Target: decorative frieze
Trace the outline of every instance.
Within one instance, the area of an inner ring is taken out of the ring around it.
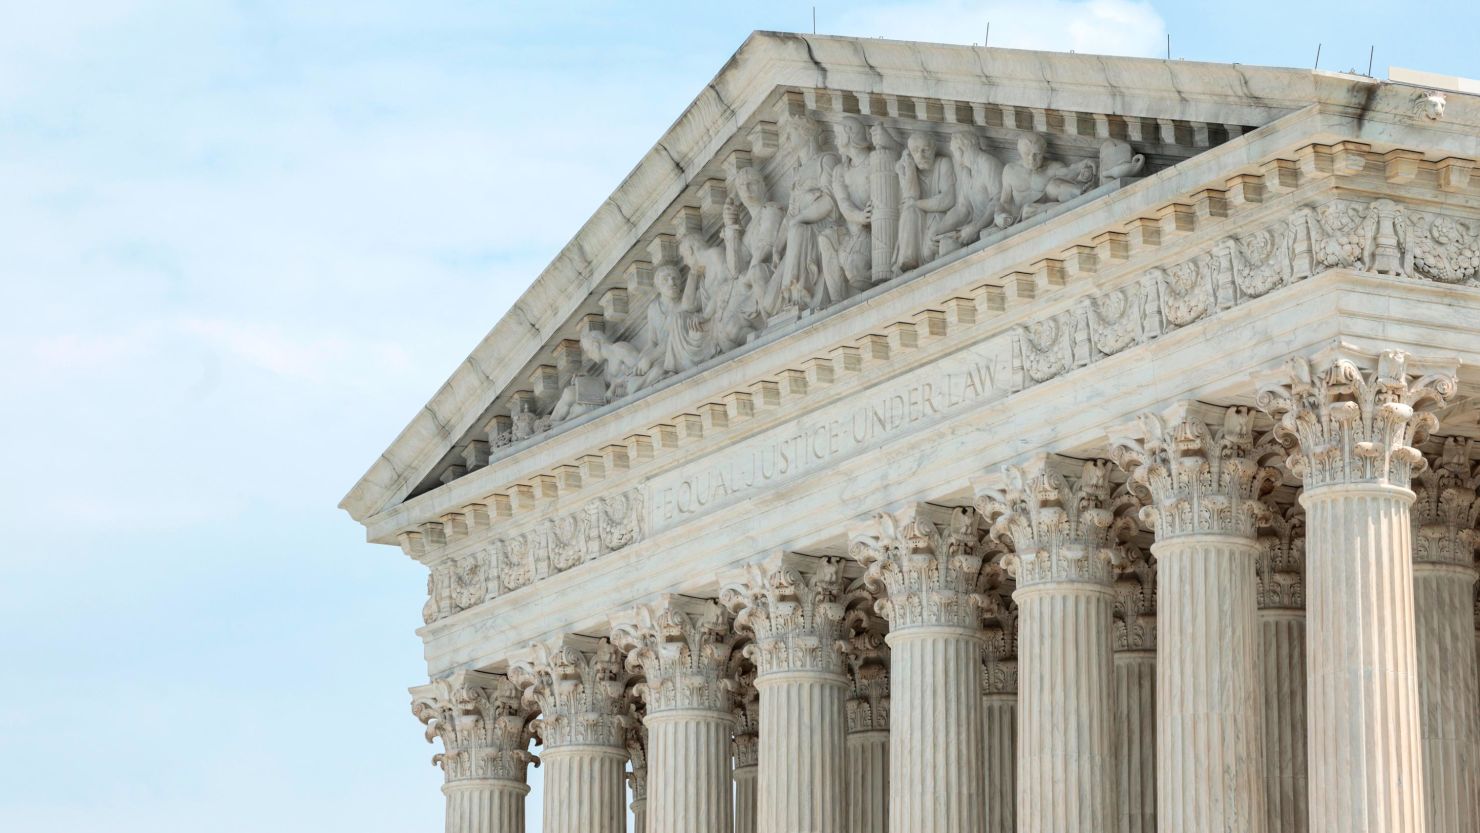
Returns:
[[[880,512],[851,532],[850,554],[865,567],[865,582],[875,591],[885,594],[875,607],[890,624],[890,631],[895,632],[914,627],[956,627],[979,630],[979,612],[976,585],[987,549],[983,544],[976,511],[965,507],[952,510],[944,529],[933,521],[926,506],[917,505],[895,514]]]
[[[1385,484],[1407,488],[1413,475],[1425,467],[1422,455],[1415,446],[1439,423],[1434,413],[1457,389],[1453,374],[1439,373],[1419,377],[1407,371],[1407,355],[1400,351],[1384,351],[1377,359],[1375,370],[1363,370],[1351,359],[1339,358],[1316,364],[1303,357],[1292,358],[1287,366],[1287,382],[1267,384],[1258,392],[1257,405],[1275,420],[1275,437],[1292,450],[1286,466],[1303,479],[1307,495],[1318,487],[1363,484]]]
[[[423,621],[429,624],[481,604],[500,595],[527,586],[533,582],[625,548],[644,538],[646,521],[642,490],[635,488],[590,500],[574,511],[545,519],[532,529],[491,541],[487,546],[466,554],[442,560],[434,565],[428,579],[428,600],[423,610]]]
[[[637,606],[612,618],[612,642],[628,655],[628,665],[646,679],[638,689],[645,702],[649,716],[661,711],[696,710],[730,714],[731,706],[726,678],[735,639],[731,615],[715,601],[666,594],[657,601]]]
[[[443,749],[431,759],[441,767],[448,783],[478,780],[497,780],[525,784],[528,765],[539,760],[528,751],[532,737],[531,712],[522,702],[517,687],[505,676],[465,671],[451,678],[436,680],[413,691],[412,712],[426,727],[425,736],[428,742],[440,739]]]
[[[1002,565],[1017,582],[1018,588],[1052,581],[1086,581],[1109,585],[1114,564],[1126,563],[1125,541],[1137,530],[1135,515],[1141,504],[1123,487],[1115,487],[1110,480],[1111,462],[1102,460],[1082,461],[1077,478],[1064,475],[1051,455],[1037,455],[1024,465],[1003,466],[1004,488],[983,490],[978,497],[979,510],[991,523],[990,537],[1013,550],[1001,559]]]
[[[741,634],[753,637],[745,652],[755,661],[759,676],[780,672],[805,671],[841,675],[845,666],[837,644],[841,638],[844,609],[842,598],[846,586],[840,558],[817,559],[781,552],[759,564],[751,564],[721,589],[721,601],[735,616],[735,629]]]
[[[509,679],[521,689],[526,703],[538,707],[541,715],[535,728],[547,748],[575,745],[585,745],[624,748],[631,719],[626,694],[628,676],[621,655],[607,639],[567,636],[549,644],[536,644],[510,664]]]

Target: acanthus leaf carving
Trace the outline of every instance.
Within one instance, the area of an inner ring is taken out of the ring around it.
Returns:
[[[943,529],[928,517],[929,509],[918,504],[896,514],[879,512],[850,533],[850,555],[865,567],[865,581],[870,590],[883,595],[875,609],[889,621],[891,632],[916,627],[950,627],[980,630],[978,577],[990,548],[982,539],[976,511],[966,507],[951,510],[948,523]]]
[[[1475,526],[1480,519],[1480,497],[1476,494],[1480,483],[1480,465],[1473,462],[1474,441],[1445,437],[1438,455],[1431,458],[1425,470],[1416,474],[1412,487],[1417,497],[1411,511],[1414,562],[1473,568],[1480,535]]]
[[[732,682],[727,674],[736,640],[730,615],[718,602],[666,594],[656,601],[638,606],[612,618],[612,642],[627,654],[628,668],[644,677],[644,683],[640,688],[649,715],[664,711],[691,709],[730,714]]]
[[[547,749],[570,745],[592,745],[625,748],[630,719],[626,693],[628,677],[623,658],[609,640],[578,637],[566,637],[547,644],[536,644],[511,662],[508,677],[522,691],[525,705],[538,709],[541,715],[541,737]]]
[[[426,741],[441,740],[443,751],[433,756],[433,763],[441,767],[448,782],[488,779],[525,783],[527,767],[530,763],[538,764],[538,758],[528,751],[533,735],[530,710],[523,705],[515,687],[506,677],[478,672],[463,672],[451,678],[439,679],[413,690],[412,713],[424,724]]]
[[[783,553],[743,569],[743,576],[723,584],[720,600],[735,616],[735,630],[753,639],[744,651],[756,664],[759,675],[792,671],[808,671],[837,675],[843,674],[842,656],[838,648],[845,608],[841,599],[845,586],[840,558],[814,558]]]

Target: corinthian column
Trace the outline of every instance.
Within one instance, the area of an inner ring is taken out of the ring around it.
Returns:
[[[845,620],[847,636],[846,656],[850,686],[846,707],[847,727],[847,750],[846,829],[852,833],[888,833],[889,713],[889,651],[882,621],[872,613],[875,601],[865,590],[855,594]]]
[[[1017,792],[1017,689],[1018,675],[1017,652],[1017,610],[1011,599],[1010,583],[1003,582],[987,589],[984,610],[987,621],[982,671],[982,692],[986,829],[990,833],[1015,833]]]
[[[1130,563],[1120,569],[1114,585],[1114,660],[1116,713],[1115,728],[1116,767],[1120,800],[1118,829],[1122,833],[1154,833],[1157,829],[1157,674],[1156,565],[1143,553],[1132,554]]]
[[[720,597],[736,616],[736,631],[753,639],[745,652],[756,664],[755,684],[760,700],[758,803],[758,833],[845,833],[845,705],[847,682],[840,644],[844,605],[839,601],[845,588],[840,560],[779,553],[725,583]]]
[[[1307,833],[1310,801],[1308,797],[1306,627],[1304,580],[1305,547],[1303,515],[1298,502],[1285,511],[1270,510],[1260,537],[1261,552],[1257,575],[1260,630],[1260,655],[1265,749],[1265,782],[1267,833]]]
[[[549,644],[537,644],[510,662],[509,678],[524,691],[524,702],[538,707],[542,715],[536,726],[544,744],[543,824],[545,833],[625,833],[625,770],[628,754],[626,746],[629,707],[625,696],[626,676],[621,657],[608,640],[567,635]]]
[[[939,528],[925,514],[930,510],[922,504],[896,515],[880,514],[852,534],[851,555],[866,567],[866,582],[886,595],[875,607],[891,624],[887,640],[891,650],[889,785],[889,833],[981,833],[984,829],[981,705],[979,680],[983,632],[974,590],[982,562],[976,513],[968,509],[954,510],[946,529]]]
[[[1158,757],[1157,808],[1162,824],[1173,830],[1265,830],[1264,761],[1257,654],[1259,638],[1256,595],[1257,529],[1265,508],[1258,498],[1278,481],[1278,473],[1255,459],[1251,416],[1246,408],[1229,408],[1207,422],[1193,413],[1194,403],[1181,402],[1165,418],[1147,413],[1140,419],[1144,440],[1116,440],[1116,456],[1137,490],[1151,500],[1141,514],[1157,535],[1152,551],[1158,562],[1160,644],[1157,648],[1157,747]]]
[[[1304,479],[1303,505],[1307,516],[1307,569],[1311,830],[1371,833],[1424,833],[1422,747],[1419,717],[1409,509],[1415,497],[1408,484],[1423,458],[1413,445],[1438,422],[1431,413],[1456,389],[1453,376],[1410,377],[1403,353],[1387,352],[1378,359],[1376,372],[1363,372],[1351,360],[1337,359],[1314,368],[1305,359],[1291,361],[1287,383],[1262,388],[1257,401],[1276,421],[1276,435],[1295,448],[1289,468]]]
[[[504,676],[473,672],[465,672],[412,689],[412,711],[426,726],[426,740],[441,739],[444,750],[432,758],[444,771],[446,804],[445,833],[525,833],[524,801],[529,789],[526,782],[527,765],[536,759],[528,751],[531,713],[521,703],[516,687]]]
[[[1079,478],[1065,477],[1047,455],[1038,455],[1024,467],[1004,466],[1006,489],[981,495],[982,511],[994,519],[992,536],[1016,550],[1002,562],[1017,583],[1014,597],[1019,611],[1018,822],[1021,833],[1101,833],[1115,828],[1117,816],[1114,746],[1111,560],[1119,557],[1121,538],[1133,531],[1135,502],[1129,495],[1112,493],[1109,462],[1084,461]]]
[[[628,654],[628,667],[643,674],[646,682],[641,688],[646,704],[648,779],[647,833],[693,833],[698,830],[731,833],[733,826],[733,797],[731,742],[734,723],[725,678],[733,643],[730,617],[716,602],[666,594],[657,601],[613,617],[612,641]]]
[[[1477,777],[1477,691],[1476,662],[1471,643],[1474,626],[1476,523],[1480,508],[1475,489],[1480,480],[1471,459],[1471,443],[1446,438],[1441,455],[1413,480],[1416,499],[1412,510],[1417,661],[1428,833],[1456,833],[1479,830],[1480,781]]]
[[[751,667],[732,671],[731,678],[738,681],[734,710],[736,722],[733,741],[735,794],[735,822],[734,833],[756,833],[758,808],[757,784],[760,743],[760,697],[755,685],[755,670]],[[737,651],[733,659],[744,662]]]

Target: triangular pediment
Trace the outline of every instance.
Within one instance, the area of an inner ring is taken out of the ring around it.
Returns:
[[[762,343],[824,319],[829,311],[1027,230],[1312,104],[1353,98],[1350,77],[1302,71],[758,32],[752,36],[344,499],[342,506],[361,520],[692,375]]]

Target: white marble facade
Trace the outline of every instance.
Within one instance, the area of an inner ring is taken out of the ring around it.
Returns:
[[[544,769],[544,829],[572,833],[653,833],[1074,833],[1177,831],[1472,833],[1480,830],[1480,598],[1477,594],[1480,447],[1480,98],[1339,74],[756,32],[353,489],[342,504],[376,543],[396,544],[429,569],[422,635],[430,677],[411,696],[444,774],[448,833],[524,831],[528,766]]]

